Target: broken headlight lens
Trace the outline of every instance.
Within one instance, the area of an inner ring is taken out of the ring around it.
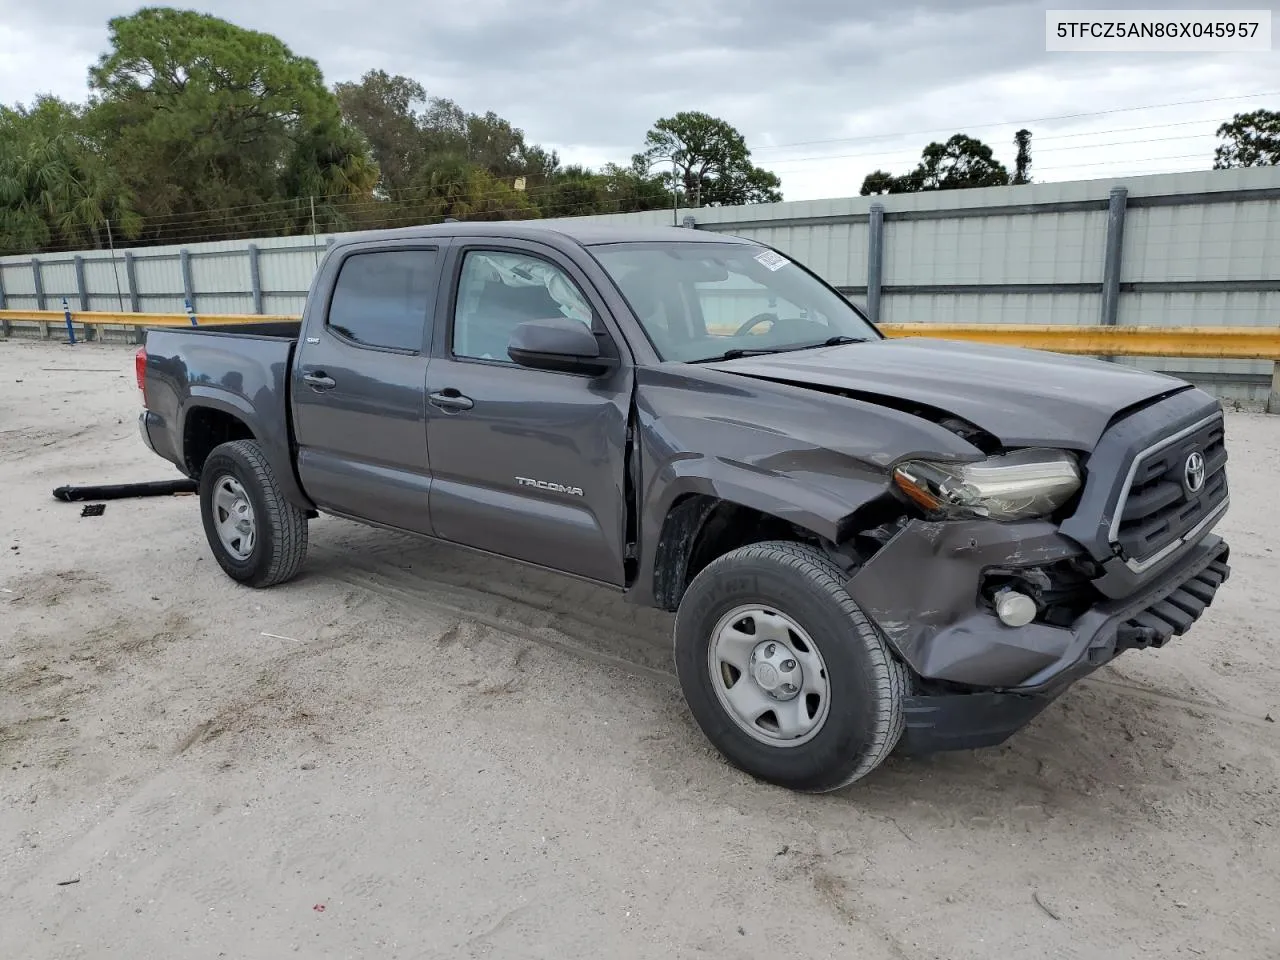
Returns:
[[[902,462],[893,471],[894,482],[911,500],[932,515],[952,517],[981,517],[998,520],[1014,520],[1047,516],[1067,502],[1080,487],[1081,479],[1076,458],[1066,451],[1047,449],[1023,449],[971,463],[950,463],[918,460]]]

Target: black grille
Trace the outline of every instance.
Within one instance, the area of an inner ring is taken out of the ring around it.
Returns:
[[[1214,600],[1217,590],[1230,575],[1225,546],[1215,560],[1193,577],[1185,581],[1175,590],[1138,613],[1119,627],[1117,638],[1120,648],[1163,646],[1172,636],[1184,634]]]
[[[1226,453],[1224,441],[1224,421],[1216,417],[1211,423],[1141,458],[1121,507],[1120,519],[1114,538],[1127,558],[1144,560],[1191,531],[1227,498]],[[1204,458],[1204,482],[1201,490],[1193,492],[1186,482],[1187,458],[1197,452]]]

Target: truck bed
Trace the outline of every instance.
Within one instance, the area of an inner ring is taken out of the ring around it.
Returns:
[[[152,328],[146,331],[146,411],[143,423],[144,436],[155,451],[189,476],[197,473],[196,464],[219,437],[225,439],[219,411],[243,423],[262,446],[279,476],[290,482],[295,475],[292,465],[289,404],[292,361],[301,322],[265,321],[261,323]],[[302,494],[291,482],[289,493],[301,499]]]

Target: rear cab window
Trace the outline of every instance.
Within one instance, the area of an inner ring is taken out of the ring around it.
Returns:
[[[341,264],[326,318],[326,327],[333,333],[358,346],[409,352],[421,352],[435,301],[439,252],[433,249],[414,248],[356,253],[347,256]]]

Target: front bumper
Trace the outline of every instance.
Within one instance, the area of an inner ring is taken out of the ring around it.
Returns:
[[[1208,534],[1121,599],[1102,599],[1064,628],[1039,622],[1017,628],[1005,627],[981,601],[978,591],[984,571],[994,567],[1043,565],[1080,556],[1080,547],[1049,523],[997,524],[984,521],[940,523],[913,521],[848,581],[849,593],[921,681],[921,692],[906,699],[907,727],[902,749],[912,754],[999,744],[1031,720],[1070,685],[1131,647],[1163,646],[1172,636],[1184,634],[1209,606],[1229,573],[1227,543]]]

